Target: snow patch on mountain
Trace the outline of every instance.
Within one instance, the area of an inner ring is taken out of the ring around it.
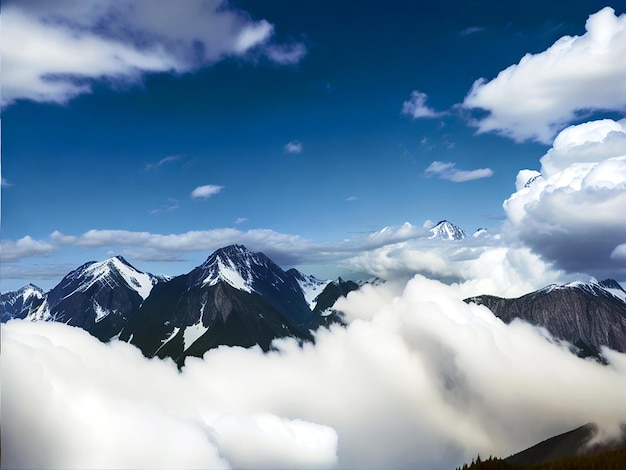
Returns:
[[[314,309],[317,299],[317,298],[327,285],[333,281],[329,280],[321,280],[312,275],[306,275],[294,268],[293,268],[286,272],[293,276],[299,285],[308,304],[311,309]]]
[[[250,293],[253,292],[252,285],[252,277],[250,269],[250,262],[247,258],[246,269],[241,271],[237,268],[243,268],[242,266],[238,266],[229,258],[224,259],[218,255],[214,265],[210,270],[207,276],[202,282],[203,286],[211,286],[216,285],[219,281],[224,281],[236,288]]]
[[[96,262],[88,265],[79,276],[87,278],[86,282],[81,283],[77,291],[87,291],[93,284],[98,283],[108,284],[113,288],[113,281],[111,277],[112,272],[116,272],[120,274],[128,286],[135,291],[145,300],[156,282],[156,278],[137,270],[129,264],[120,255],[101,262]]]

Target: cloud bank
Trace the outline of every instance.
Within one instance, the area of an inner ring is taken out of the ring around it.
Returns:
[[[601,120],[568,127],[557,136],[552,147],[541,159],[541,172],[523,170],[518,175],[515,192],[503,204],[511,228],[516,236],[535,251],[561,268],[570,271],[582,270],[598,277],[614,276],[623,279],[626,275],[626,262],[619,256],[620,246],[626,242],[626,218],[623,211],[626,206],[626,121]]]
[[[166,3],[156,8],[149,2],[134,0],[121,0],[113,2],[99,0],[86,2],[69,0],[55,0],[43,2],[4,2],[2,10],[3,39],[2,44],[3,74],[2,107],[21,99],[43,102],[64,103],[78,95],[91,92],[91,81],[98,79],[134,81],[146,73],[163,72],[184,73],[216,62],[228,56],[245,57],[255,54],[281,65],[297,63],[306,54],[306,47],[299,42],[279,43],[274,40],[274,26],[265,20],[253,21],[246,12],[235,9],[222,0],[192,0],[179,3]]]
[[[519,141],[534,140],[549,144],[557,132],[578,117],[595,110],[626,111],[626,63],[623,59],[626,55],[626,14],[616,16],[612,8],[607,7],[588,17],[586,24],[586,33],[580,36],[563,36],[545,51],[537,54],[527,54],[517,63],[500,72],[497,77],[489,81],[482,79],[476,81],[462,104],[465,108],[486,110],[488,114],[474,122],[480,132],[496,132]]]
[[[626,418],[626,355],[607,351],[608,367],[577,358],[543,332],[523,323],[503,324],[484,307],[464,304],[450,287],[418,276],[405,285],[370,286],[351,294],[338,305],[346,313],[349,325],[319,332],[315,343],[301,346],[289,339],[276,342],[277,351],[265,355],[257,348],[248,349],[223,347],[208,352],[203,359],[189,358],[180,375],[171,361],[147,360],[132,346],[117,342],[102,344],[81,330],[60,324],[11,321],[2,330],[3,360],[3,465],[16,468],[413,468],[450,469],[480,453],[505,456],[545,438],[593,420],[609,434]]]

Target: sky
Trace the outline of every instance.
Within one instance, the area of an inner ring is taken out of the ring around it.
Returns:
[[[497,2],[492,0],[395,2],[241,1],[189,1],[174,3],[54,0],[2,3],[2,293],[32,282],[47,290],[78,265],[120,254],[140,270],[173,275],[187,273],[219,247],[236,242],[265,253],[285,268],[293,266],[319,277],[387,275],[422,273],[447,282],[472,281],[494,293],[516,293],[548,283],[588,277],[626,279],[626,120],[626,17],[622,1]],[[444,218],[469,232],[485,226],[493,236],[445,247],[428,241],[427,229]],[[514,289],[490,275],[494,262],[511,267]],[[543,176],[524,186],[539,171]]]

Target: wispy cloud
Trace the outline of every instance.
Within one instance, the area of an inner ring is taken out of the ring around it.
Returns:
[[[414,119],[423,118],[434,118],[440,116],[445,113],[435,111],[435,110],[427,106],[426,101],[427,103],[428,98],[427,94],[416,90],[411,93],[411,97],[403,103],[401,113],[410,116]]]
[[[283,149],[286,153],[295,154],[300,154],[303,150],[303,146],[301,142],[297,140],[293,140],[289,142],[283,147]]]
[[[192,191],[191,196],[192,199],[206,199],[220,192],[223,188],[223,186],[208,184],[210,185],[205,185],[197,187]]]
[[[244,217],[240,217],[236,219],[235,219],[234,223],[235,225],[239,225],[244,223],[249,220],[248,218]]]
[[[350,196],[345,199],[345,200],[349,202],[353,202],[359,200],[359,197],[355,196]]]
[[[145,165],[144,169],[147,171],[151,171],[159,169],[166,164],[175,162],[181,160],[182,156],[180,155],[171,155],[166,157],[165,157],[158,161],[153,163],[149,163]]]
[[[478,179],[490,177],[493,175],[493,171],[489,168],[484,168],[466,171],[467,170],[460,170],[456,168],[456,163],[450,162],[433,161],[424,171],[424,176],[429,178],[434,177],[459,183]]]
[[[179,207],[179,203],[178,199],[170,198],[166,204],[165,204],[161,207],[157,209],[150,210],[149,213],[155,215],[153,214],[157,214],[165,212],[170,212],[178,209]]]
[[[8,181],[8,180],[3,177],[1,177],[1,184],[0,186],[3,188],[11,187],[13,184]]]
[[[458,34],[460,35],[459,36],[463,37],[486,31],[487,30],[483,27],[479,26],[472,26],[461,30]]]

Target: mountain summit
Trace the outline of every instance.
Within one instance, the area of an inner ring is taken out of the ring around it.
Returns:
[[[467,237],[466,232],[459,227],[450,222],[446,220],[442,220],[429,230],[433,234],[429,238],[433,239],[454,240],[461,240]]]

